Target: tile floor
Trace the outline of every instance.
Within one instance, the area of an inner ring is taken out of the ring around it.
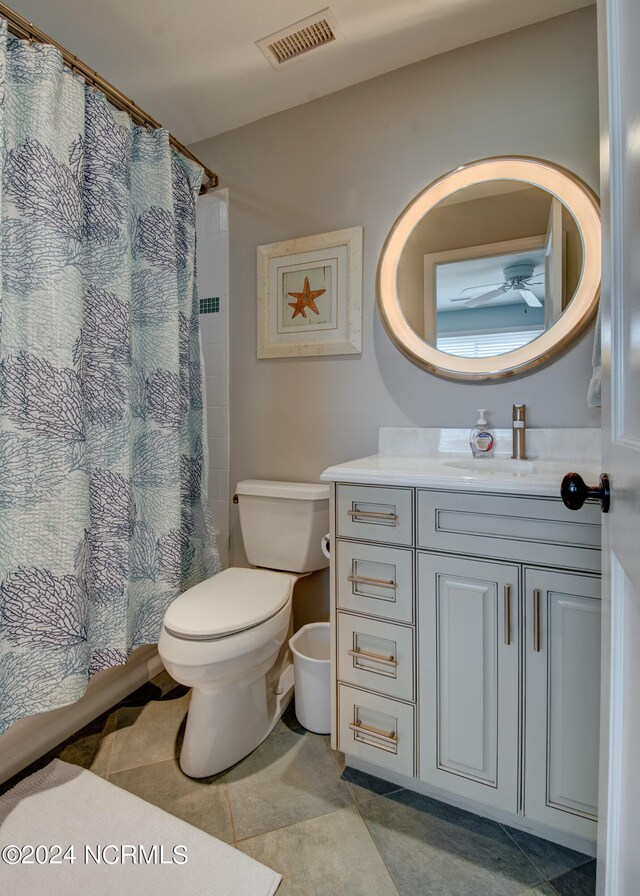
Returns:
[[[595,861],[583,855],[344,767],[343,757],[330,750],[328,739],[300,728],[291,707],[264,744],[230,770],[199,782],[182,775],[177,760],[190,694],[164,672],[21,774],[20,778],[56,757],[85,767],[123,788],[227,842],[283,874],[278,896],[486,896],[592,896],[595,892]]]

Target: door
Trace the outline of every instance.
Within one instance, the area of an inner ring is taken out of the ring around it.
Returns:
[[[524,816],[594,841],[597,833],[598,772],[601,609],[601,582],[599,577],[528,568],[525,572],[525,726]]]
[[[562,218],[563,212],[563,205],[555,196],[552,200],[549,216],[545,246],[545,328],[550,327],[560,316],[564,309],[565,285],[564,239]]]
[[[637,263],[640,240],[640,58],[637,39],[640,34],[640,3],[636,0],[603,0],[599,5],[599,48],[600,52],[603,241],[603,470],[610,475],[612,491],[611,511],[603,519],[603,556],[602,717],[598,892],[607,896],[636,896],[640,891],[640,852],[637,845],[640,826],[640,701],[637,696],[640,673],[640,275]]]
[[[518,731],[519,655],[518,566],[426,554],[418,554],[419,778],[431,785],[496,807],[517,811],[518,787]]]

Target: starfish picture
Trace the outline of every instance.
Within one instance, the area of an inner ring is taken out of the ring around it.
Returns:
[[[326,289],[315,290],[311,290],[308,277],[305,277],[304,284],[302,292],[289,292],[288,295],[296,299],[296,303],[287,303],[293,309],[292,320],[299,314],[306,319],[305,308],[308,308],[317,315],[320,313],[315,303],[317,298],[326,292]]]

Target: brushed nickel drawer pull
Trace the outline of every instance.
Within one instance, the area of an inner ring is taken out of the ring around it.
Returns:
[[[540,633],[540,628],[541,592],[537,588],[533,593],[534,604],[533,605],[533,648],[535,652],[540,652],[541,648]]]
[[[375,662],[385,666],[397,668],[398,664],[398,660],[392,656],[387,657],[366,651],[359,648],[347,650],[348,655],[357,659],[359,658]]]
[[[363,517],[367,520],[378,520],[396,523],[398,520],[398,515],[392,512],[387,513],[385,512],[360,510],[348,510],[347,515],[351,516],[353,521],[360,521],[355,519],[357,517]]]
[[[356,584],[373,585],[379,587],[397,590],[397,583],[392,580],[386,580],[369,577],[349,575],[346,580],[350,583]]]
[[[504,644],[508,647],[511,643],[511,585],[504,585]]]
[[[349,727],[354,733],[354,740],[358,740],[376,748],[381,749],[388,752],[397,753],[398,743],[397,734],[392,731],[387,733],[366,724],[359,722],[357,723],[349,723]]]

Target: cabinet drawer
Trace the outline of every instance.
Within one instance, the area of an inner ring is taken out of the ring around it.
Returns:
[[[382,618],[409,623],[413,623],[413,553],[409,550],[338,540],[336,544],[336,582],[337,604],[339,608]]]
[[[597,504],[586,504],[579,513],[568,510],[559,499],[421,490],[418,494],[418,527],[417,540],[420,547],[434,550],[476,555],[599,572],[601,563],[600,547],[601,541],[600,510]]]
[[[410,705],[343,685],[339,685],[339,696],[338,749],[346,754],[358,757],[408,776],[414,777],[414,708]]]
[[[338,677],[341,681],[407,701],[414,701],[414,633],[412,628],[342,613],[338,613],[338,642],[337,653]]]
[[[413,545],[412,509],[412,489],[390,488],[382,486],[338,485],[336,505],[337,536],[391,544]]]

